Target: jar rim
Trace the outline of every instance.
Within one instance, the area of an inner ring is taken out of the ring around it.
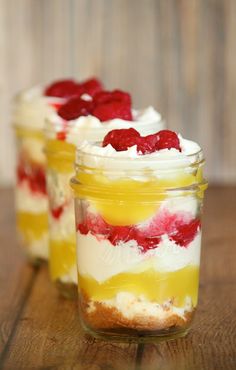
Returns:
[[[152,188],[148,191],[149,188],[147,187],[143,190],[135,192],[145,197],[145,193],[147,195],[147,199],[143,200],[142,203],[152,203],[154,199],[149,199],[148,197],[153,196],[154,198],[157,196],[167,195],[171,197],[182,197],[188,195],[199,193],[203,193],[208,187],[208,183],[204,178],[199,182],[193,183],[189,185],[178,187],[171,187],[157,186],[156,188]],[[70,181],[70,185],[74,192],[82,198],[87,196],[89,192],[89,198],[99,199],[104,200],[109,202],[111,199],[114,203],[114,197],[110,195],[110,192],[106,193],[106,190],[110,190],[112,188],[106,186],[86,184],[81,183],[76,176],[73,176]],[[126,189],[125,191],[119,190],[118,192],[116,189],[116,202],[122,200],[124,195],[130,194],[134,195],[134,190],[130,191]],[[135,203],[141,201],[140,199],[138,200],[134,199],[133,202]],[[133,201],[130,198],[129,203]],[[103,190],[101,193],[101,189]]]

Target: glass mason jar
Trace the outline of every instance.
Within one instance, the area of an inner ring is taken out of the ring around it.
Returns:
[[[81,148],[77,150],[76,167],[76,175],[72,178],[71,183],[75,198],[79,302],[80,318],[85,329],[96,337],[119,339],[134,339],[145,340],[145,338],[168,339],[184,335],[188,332],[197,305],[198,295],[201,237],[201,218],[203,197],[207,184],[202,177],[203,156],[201,151],[189,156],[151,161],[144,156],[133,158],[101,156]]]
[[[74,225],[75,223],[73,194],[69,184],[71,178],[74,174],[74,162],[76,146],[85,140],[92,141],[97,140],[101,140],[111,129],[108,124],[96,128],[97,119],[91,116],[85,117],[81,117],[77,120],[67,122],[67,126],[58,116],[52,116],[47,122],[45,131],[46,139],[47,173],[47,185],[49,200],[49,206],[50,210],[49,215],[49,262],[51,278],[56,284],[61,294],[68,298],[72,298],[77,297],[77,277],[76,254],[76,235]],[[138,123],[138,130],[142,133],[146,134],[153,133],[164,128],[164,123],[160,117],[159,121],[147,123],[142,121]],[[121,126],[118,122],[114,124],[117,129]],[[96,124],[94,128],[94,120],[96,120]]]
[[[23,107],[23,103],[19,98],[16,102],[15,130],[16,150],[16,178],[15,193],[16,215],[17,228],[20,242],[29,259],[33,264],[37,264],[48,258],[48,210],[45,173],[46,161],[45,156],[43,151],[44,147],[44,137],[42,129],[36,125],[36,128],[26,124],[21,119]]]
[[[40,260],[47,259],[48,253],[47,245],[48,231],[47,198],[45,174],[45,157],[43,152],[44,142],[43,133],[39,130],[32,130],[25,128],[15,127],[17,159],[15,196],[16,204],[16,218],[19,237],[22,245],[25,250],[27,255],[32,262],[36,264],[40,262]]]
[[[37,264],[43,260],[47,260],[48,256],[48,201],[46,187],[46,180],[45,176],[46,160],[44,149],[45,142],[43,129],[46,116],[54,111],[54,104],[58,104],[61,99],[42,96],[42,87],[35,87],[19,94],[14,100],[13,119],[16,141],[16,181],[15,192],[17,228],[20,241],[29,259],[32,263]]]

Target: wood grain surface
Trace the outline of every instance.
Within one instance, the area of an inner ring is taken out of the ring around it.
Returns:
[[[14,152],[13,137],[10,125],[10,102],[13,95],[20,90],[41,82],[45,83],[53,79],[66,76],[74,76],[82,79],[92,75],[100,76],[108,88],[119,87],[128,90],[132,93],[135,107],[143,107],[152,104],[163,114],[170,128],[181,132],[186,136],[199,142],[203,148],[207,158],[207,171],[209,180],[220,183],[236,183],[236,147],[235,143],[236,131],[235,119],[236,113],[236,44],[235,40],[236,28],[236,0],[230,0],[39,0],[0,0],[0,112],[1,116],[0,135],[0,184],[12,182],[14,175]]]
[[[235,266],[236,254],[236,229],[235,225],[236,213],[236,187],[214,187],[207,190],[204,213],[204,232],[202,254],[200,293],[200,300],[193,326],[187,337],[177,340],[159,343],[132,344],[124,343],[114,343],[96,340],[84,333],[79,323],[76,302],[59,298],[53,285],[49,281],[47,266],[43,266],[39,269],[33,269],[26,264],[16,241],[14,220],[13,195],[11,190],[0,190],[0,202],[1,206],[0,221],[0,356],[0,369],[13,370],[23,369],[108,370],[236,370],[236,270]]]

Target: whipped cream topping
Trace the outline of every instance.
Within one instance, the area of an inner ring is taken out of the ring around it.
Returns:
[[[36,130],[43,130],[45,123],[45,118],[54,112],[53,104],[62,104],[65,100],[61,98],[52,97],[44,96],[43,93],[44,88],[41,86],[36,86],[34,87],[23,91],[15,97],[15,103],[13,111],[13,124],[18,127],[26,128]]]
[[[67,133],[66,137],[66,141],[75,145],[76,146],[85,140],[92,141],[101,141],[108,132],[114,129],[130,128],[133,127],[142,134],[145,135],[151,134],[164,128],[165,124],[160,115],[153,107],[149,107],[142,110],[132,110],[133,117],[134,121],[128,121],[121,119],[115,119],[104,122],[102,122],[97,118],[93,116],[82,116],[74,120],[68,121],[66,125],[66,129]],[[46,123],[46,136],[52,139],[56,137],[56,133],[62,131],[65,127],[65,121],[55,112],[50,114]]]
[[[178,246],[175,242],[170,240],[166,234],[162,235],[162,239],[158,247],[145,253],[141,252],[140,248],[135,240],[131,240],[128,242],[122,242],[115,247],[107,240],[99,240],[91,234],[83,235],[77,232],[78,251],[77,255],[78,259],[78,269],[81,275],[89,275],[99,282],[105,281],[113,276],[123,272],[138,273],[152,268],[160,272],[176,271],[189,265],[199,266],[200,262],[201,233],[200,230],[196,236],[187,248]]]
[[[175,171],[186,169],[186,171],[193,171],[187,168],[195,163],[199,162],[203,159],[203,155],[200,146],[195,142],[185,139],[180,135],[178,135],[180,142],[181,152],[174,148],[168,149],[164,149],[151,153],[152,154],[141,155],[137,153],[137,146],[135,145],[129,148],[125,151],[116,151],[110,144],[102,148],[100,143],[89,143],[85,141],[77,148],[76,159],[76,164],[91,168],[103,170],[105,175],[113,179],[124,176],[138,180],[145,181],[152,176],[163,177],[169,177],[176,176]],[[141,177],[140,171],[144,172]]]

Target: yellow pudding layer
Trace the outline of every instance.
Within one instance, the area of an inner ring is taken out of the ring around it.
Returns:
[[[38,139],[44,142],[44,135],[43,130],[37,130],[21,127],[16,127],[15,125],[15,131],[17,136],[21,138],[28,138],[26,137]]]
[[[48,166],[49,168],[53,169],[58,172],[65,173],[70,172],[68,173],[73,173],[74,171],[75,146],[72,144],[65,142],[67,141],[55,140],[48,140],[46,144],[46,151]]]
[[[41,239],[44,235],[44,234],[48,232],[48,217],[47,213],[40,213],[36,214],[28,212],[17,212],[16,219],[17,217],[17,226],[23,238],[26,245],[30,245],[33,242]]]
[[[182,269],[172,272],[158,272],[152,268],[138,273],[132,273],[130,272],[117,274],[104,282],[100,283],[90,276],[85,276],[79,275],[79,287],[87,294],[90,299],[97,301],[115,298],[118,293],[123,292],[128,292],[138,296],[143,296],[150,301],[161,304],[170,299],[174,299],[174,305],[181,308],[185,303],[186,297],[190,297],[195,308],[198,298],[199,266],[191,266],[187,266]]]
[[[172,188],[182,188],[197,183],[202,180],[202,175],[199,171],[194,174],[185,172],[184,170],[178,170],[171,176],[164,178],[158,178],[150,176],[150,180],[146,181],[138,181],[131,179],[127,179],[111,180],[100,172],[95,175],[83,172],[77,175],[77,179],[80,184],[72,184],[75,194],[83,198],[88,198],[107,223],[114,225],[131,225],[144,221],[156,213],[162,201],[166,199],[168,195],[165,189]],[[185,196],[184,191],[181,196]]]
[[[49,243],[50,265],[50,271],[52,279],[55,280],[63,276],[68,274],[71,268],[76,265],[76,241],[74,235],[69,238],[62,240],[55,240],[51,239]]]

